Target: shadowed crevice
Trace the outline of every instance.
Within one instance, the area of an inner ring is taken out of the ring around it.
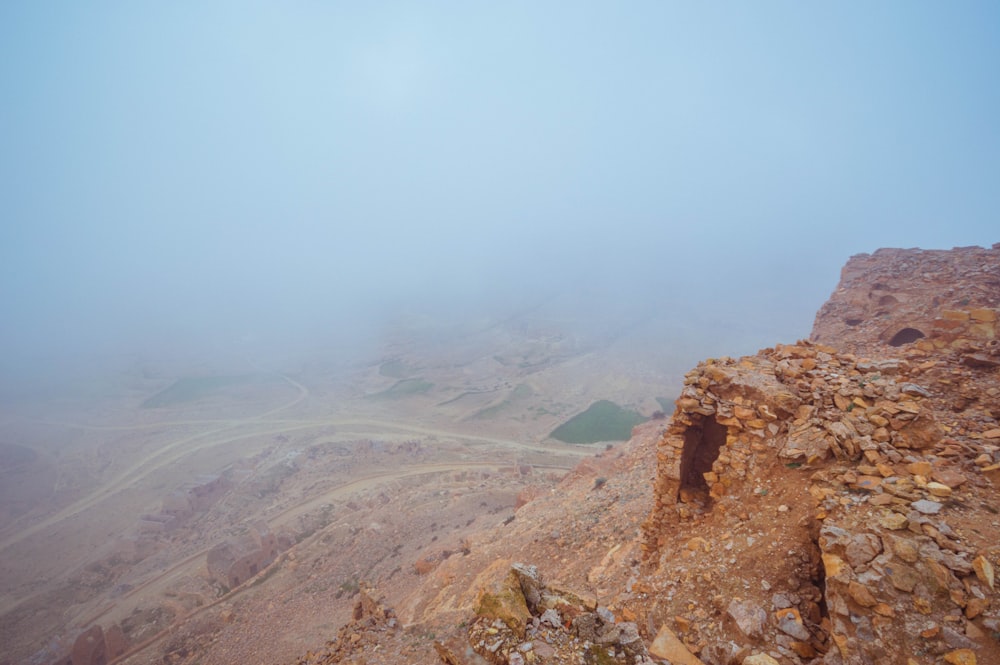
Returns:
[[[900,330],[890,339],[889,344],[890,346],[897,347],[917,341],[917,340],[925,337],[924,333],[917,329],[908,327]]]
[[[715,418],[705,418],[699,426],[693,426],[684,433],[684,445],[682,453],[680,474],[681,478],[679,494],[683,502],[685,495],[701,495],[707,499],[709,488],[703,474],[712,471],[712,467],[726,441],[727,428],[717,422]]]

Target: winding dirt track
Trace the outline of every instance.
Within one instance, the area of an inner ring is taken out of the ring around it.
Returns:
[[[429,463],[412,465],[403,470],[386,471],[373,473],[357,478],[288,507],[265,521],[273,528],[280,527],[298,516],[320,507],[339,498],[344,498],[359,490],[376,486],[402,478],[465,470],[488,469],[496,470],[505,465],[495,462],[466,462],[464,463]],[[186,569],[202,565],[202,557],[206,556],[211,548],[206,547],[188,556],[131,589],[118,600],[105,608],[98,614],[88,618],[82,625],[93,623],[118,603],[135,596],[157,583]],[[568,467],[556,465],[536,465],[539,469],[568,470]]]
[[[540,446],[512,440],[481,436],[373,419],[327,419],[305,420],[280,419],[268,420],[269,416],[294,407],[310,395],[306,387],[287,376],[281,377],[299,391],[298,395],[290,401],[256,416],[241,419],[168,421],[127,426],[97,426],[74,423],[47,423],[74,428],[107,431],[123,431],[187,425],[217,425],[211,429],[179,439],[154,451],[134,463],[104,485],[41,521],[11,534],[0,541],[0,552],[41,531],[91,508],[140,480],[194,452],[252,437],[273,435],[328,426],[347,427],[367,427],[381,432],[394,431],[450,438],[471,443],[488,444],[518,449],[583,457],[592,452],[584,448],[565,446]],[[461,469],[463,464],[441,464],[441,470]],[[248,431],[237,433],[230,432],[243,427],[254,427]],[[409,475],[406,471],[398,471],[397,477]]]
[[[499,468],[503,464],[487,462],[466,463],[429,463],[412,466],[402,471],[379,472],[353,480],[288,508],[268,520],[270,526],[279,526],[295,516],[319,507],[337,498],[343,498],[358,490],[401,478],[440,473],[466,469]],[[224,602],[228,602],[255,585],[257,579],[267,576],[273,568],[282,564],[288,553],[284,553],[271,564],[224,595],[179,617],[169,626],[158,633],[129,648],[127,652],[112,660],[108,665],[113,665],[125,661],[159,642],[176,631],[178,627]],[[126,599],[148,589],[156,583],[180,572],[184,569],[201,565],[201,557],[207,554],[209,547],[184,559],[133,589],[122,598]],[[83,625],[91,624],[113,608],[112,603],[98,614],[89,618]],[[320,536],[325,529],[320,529],[305,540],[311,540]],[[542,468],[566,469],[558,466],[542,466]],[[298,542],[295,547],[302,545]]]
[[[135,431],[189,426],[209,428],[165,444],[131,464],[107,483],[41,521],[16,531],[17,523],[0,542],[0,552],[42,531],[89,510],[154,473],[196,452],[248,438],[273,435],[332,426],[376,436],[391,432],[437,437],[474,445],[483,445],[571,457],[583,457],[593,452],[585,448],[560,444],[544,445],[377,419],[324,418],[314,419],[274,418],[274,416],[299,404],[311,395],[307,387],[284,375],[284,380],[298,391],[295,398],[257,415],[238,419],[177,420],[119,426],[49,421],[45,424],[95,431]],[[378,471],[359,477],[288,507],[267,520],[272,526],[277,527],[324,504],[362,489],[409,477],[472,469],[497,468],[503,464],[499,462],[464,462],[457,461],[419,464],[396,470]],[[203,549],[182,559],[128,592],[125,598],[132,597],[198,565],[208,550]],[[19,599],[0,609],[5,614],[32,598],[35,594]],[[113,608],[113,603],[89,619],[88,624]],[[541,466],[545,468],[568,470],[566,466]]]
[[[0,551],[46,528],[80,513],[158,469],[198,449],[238,439],[243,437],[234,437],[227,440],[218,440],[199,446],[184,448],[186,444],[218,434],[242,424],[252,423],[273,414],[292,407],[310,395],[308,389],[288,377],[282,377],[300,391],[293,400],[260,415],[248,418],[242,421],[233,421],[219,427],[184,438],[162,447],[136,462],[106,484],[42,521],[9,536],[0,542]],[[80,428],[101,429],[69,423],[48,423]],[[151,463],[175,450],[173,455]],[[135,429],[145,429],[150,425],[139,425]],[[168,424],[160,422],[160,427]],[[131,427],[117,428],[127,430]]]

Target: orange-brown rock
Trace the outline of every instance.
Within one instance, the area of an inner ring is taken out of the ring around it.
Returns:
[[[852,256],[842,270],[840,283],[831,297],[818,312],[811,337],[813,341],[834,345],[843,351],[872,356],[887,354],[885,347],[900,348],[930,337],[939,330],[938,341],[950,345],[964,333],[983,342],[995,338],[996,311],[1000,306],[997,283],[997,267],[1000,263],[1000,243],[990,248],[968,247],[949,250],[881,249],[873,253]],[[935,326],[938,321],[957,325]],[[931,349],[940,348],[931,340]],[[984,328],[974,328],[979,323],[985,324]]]
[[[992,364],[969,357],[1000,358],[993,327],[1000,302],[1000,247],[970,248],[945,252],[885,250],[852,259],[835,294],[818,315],[811,340],[766,349],[751,357],[705,361],[688,374],[677,410],[658,446],[654,507],[644,526],[646,554],[667,574],[669,554],[691,539],[686,527],[711,544],[702,555],[709,559],[720,550],[706,527],[730,514],[763,533],[803,538],[790,552],[816,548],[810,559],[823,578],[826,650],[832,663],[903,662],[912,636],[903,626],[913,616],[939,627],[926,637],[940,654],[960,644],[955,631],[974,636],[977,628],[970,622],[994,611],[986,596],[993,593],[990,558],[969,556],[998,527],[994,512],[972,508],[975,501],[997,502],[997,493],[989,478],[1000,459],[992,432],[999,428],[1000,396]],[[790,517],[788,488],[802,488],[811,506],[804,522],[784,525],[782,515]],[[757,542],[751,535],[730,560],[735,569],[779,565],[751,553]],[[717,637],[746,645],[749,639],[734,621],[723,626]],[[778,637],[777,622],[762,628],[759,639],[772,644]],[[813,518],[823,521],[812,530],[796,528]],[[978,644],[1000,657],[997,647],[984,639]],[[750,426],[752,413],[771,415]],[[772,593],[781,578],[766,578]],[[948,302],[946,294],[969,292]]]
[[[650,646],[649,651],[652,655],[678,665],[704,665],[703,661],[693,654],[688,648],[667,625],[662,625]]]
[[[72,665],[102,665],[108,661],[108,655],[103,630],[100,625],[95,625],[80,634],[74,643],[71,654]]]

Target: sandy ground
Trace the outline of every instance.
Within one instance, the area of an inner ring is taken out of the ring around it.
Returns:
[[[46,662],[68,648],[78,633],[90,625],[120,623],[133,646],[216,603],[234,601],[209,582],[204,558],[210,548],[258,520],[308,541],[308,537],[347,542],[364,533],[342,566],[345,584],[360,575],[393,573],[373,552],[385,550],[388,560],[439,540],[455,547],[487,519],[496,522],[512,511],[518,493],[529,487],[549,486],[595,447],[565,445],[548,438],[549,431],[597,399],[610,399],[647,414],[659,408],[655,397],[674,395],[669,373],[656,372],[642,359],[561,335],[495,330],[443,344],[397,344],[388,355],[331,368],[305,362],[297,373],[268,374],[265,379],[223,386],[191,399],[147,409],[141,405],[184,375],[126,376],[104,394],[11,405],[0,413],[3,425],[0,458],[4,509],[0,514],[0,643],[5,645],[0,662]],[[140,519],[160,512],[165,498],[208,473],[233,479],[222,497],[169,533],[148,533]],[[294,630],[299,637],[320,638],[331,622],[329,617]],[[452,515],[447,528],[434,515]],[[372,559],[365,568],[356,557]]]

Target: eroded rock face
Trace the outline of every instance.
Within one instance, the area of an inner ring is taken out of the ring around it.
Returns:
[[[1000,242],[991,248],[969,247],[950,250],[881,249],[872,254],[862,254],[852,257],[842,270],[840,283],[828,301],[818,312],[811,337],[812,341],[836,346],[844,351],[869,354],[879,353],[877,346],[899,347],[912,344],[933,335],[941,339],[960,329],[965,335],[986,341],[996,338],[996,310],[1000,305]]]
[[[725,358],[706,361],[688,374],[673,417],[659,447],[654,510],[646,530],[653,539],[664,526],[732,493],[746,492],[766,458],[775,456],[789,465],[823,464],[835,461],[862,465],[860,477],[851,482],[865,490],[881,484],[883,476],[872,464],[883,458],[890,461],[903,459],[902,451],[931,449],[945,436],[933,409],[925,405],[927,390],[901,376],[883,376],[884,366],[837,353],[832,347],[804,342],[762,350],[757,356],[736,360]]]
[[[1000,351],[996,338],[1000,292],[1000,245],[940,252],[884,250],[850,259],[837,292],[818,314],[812,340],[766,349],[751,357],[710,359],[689,373],[672,419],[658,446],[653,508],[644,525],[644,553],[659,591],[657,614],[675,625],[686,646],[717,661],[718,645],[769,649],[760,656],[776,663],[821,662],[830,664],[905,663],[914,652],[945,661],[978,654],[980,662],[1000,662],[1000,649],[993,634],[1000,621],[991,568],[998,558],[1000,487]],[[684,604],[664,596],[699,598],[713,609],[684,612]]]

